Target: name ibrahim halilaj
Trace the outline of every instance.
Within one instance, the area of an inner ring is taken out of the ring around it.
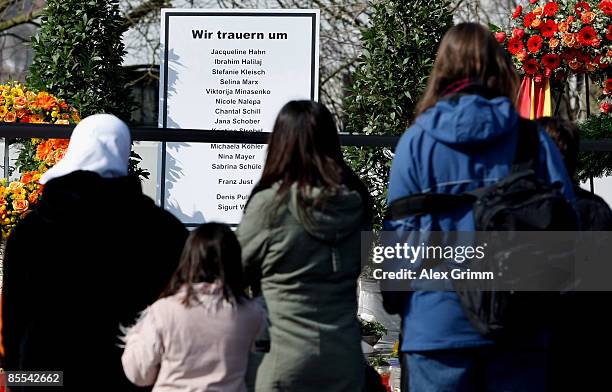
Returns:
[[[480,246],[428,246],[423,243],[417,246],[396,243],[395,246],[375,246],[373,249],[373,255],[372,260],[375,264],[379,264],[386,260],[391,260],[408,261],[411,265],[419,260],[423,261],[430,260],[445,260],[456,263],[460,265],[467,261],[483,260],[485,256],[485,251],[486,243]],[[468,268],[455,268],[448,271],[435,271],[431,269],[424,268],[419,271],[406,268],[402,268],[397,271],[385,271],[381,268],[373,269],[373,277],[378,280],[412,280],[416,279],[439,280],[451,279],[472,280],[494,280],[494,273],[490,271],[472,271]]]

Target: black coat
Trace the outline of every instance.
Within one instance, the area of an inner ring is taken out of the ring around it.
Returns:
[[[169,213],[157,207],[150,198],[143,195],[139,181],[131,177],[104,179],[95,173],[80,171],[50,181],[45,188],[40,203],[15,229],[8,240],[4,261],[3,316],[3,339],[5,347],[5,370],[64,370],[65,390],[96,390],[119,391],[136,390],[125,377],[122,370],[119,326],[132,324],[140,311],[155,301],[167,284],[176,267],[188,232],[182,224]],[[45,388],[32,388],[39,392]]]

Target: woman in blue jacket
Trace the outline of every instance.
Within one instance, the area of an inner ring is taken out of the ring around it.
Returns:
[[[400,140],[392,166],[388,194],[389,203],[415,193],[432,192],[457,194],[492,184],[508,175],[516,151],[519,116],[513,106],[518,89],[518,78],[509,59],[489,30],[479,24],[467,23],[452,27],[442,40],[427,88],[417,109],[417,118]],[[452,291],[415,291],[410,294],[402,305],[402,352],[411,392],[432,391],[541,391],[545,389],[545,372],[546,336],[520,336],[511,346],[503,346],[481,336],[466,318],[456,293]],[[402,221],[386,222],[387,230],[456,231],[471,231],[475,229],[471,209],[465,208],[451,213],[413,217]],[[549,183],[560,182],[565,198],[574,203],[571,183],[559,153],[547,135],[540,131],[539,176]]]

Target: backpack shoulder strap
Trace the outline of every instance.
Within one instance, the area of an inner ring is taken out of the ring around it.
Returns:
[[[465,205],[474,203],[489,188],[480,188],[460,194],[426,193],[415,194],[400,198],[391,203],[387,211],[385,219],[390,220],[399,220],[404,219],[410,216],[415,216],[449,212]],[[518,127],[518,137],[515,155],[511,170],[511,175],[528,170],[536,170],[539,160],[539,130],[537,124],[533,121],[521,118],[520,117]]]
[[[475,201],[475,197],[467,194],[422,193],[407,196],[396,200],[390,204],[385,218],[389,220],[400,220],[408,217],[429,214],[442,213],[450,211]]]
[[[516,173],[528,170],[536,170],[539,162],[539,152],[540,148],[539,137],[539,130],[537,124],[533,121],[519,117],[518,130],[518,137],[515,155],[511,170],[511,173]]]

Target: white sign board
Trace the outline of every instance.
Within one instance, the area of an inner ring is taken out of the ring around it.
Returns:
[[[201,10],[163,9],[162,14],[161,42],[162,48],[159,126],[166,128],[270,132],[279,111],[286,102],[296,99],[318,99],[319,10]],[[161,154],[159,203],[189,226],[211,221],[239,224],[244,206],[253,187],[261,176],[267,146],[254,144],[194,143],[163,143]]]

